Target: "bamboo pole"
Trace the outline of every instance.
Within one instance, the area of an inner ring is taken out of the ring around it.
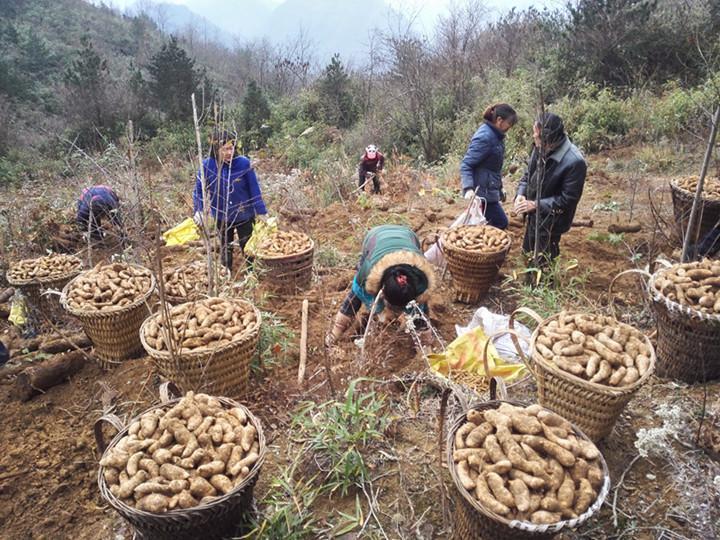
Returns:
[[[300,357],[298,373],[298,386],[303,384],[306,367],[307,353],[307,342],[308,320],[308,312],[309,304],[307,299],[304,299],[302,303],[302,316],[301,325],[300,348]]]

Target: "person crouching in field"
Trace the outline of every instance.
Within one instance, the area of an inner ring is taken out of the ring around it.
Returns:
[[[333,346],[350,327],[363,304],[370,309],[377,294],[382,290],[382,297],[376,306],[374,313],[383,312],[386,308],[395,315],[399,315],[411,301],[415,300],[427,316],[427,302],[435,281],[432,266],[424,257],[418,238],[409,228],[398,225],[383,225],[372,228],[366,235],[363,242],[361,256],[351,288],[335,317],[331,331],[326,337],[326,346]],[[424,333],[430,333],[425,324]],[[424,329],[421,323],[419,329]]]
[[[359,189],[364,192],[365,185],[368,180],[368,176],[372,175],[373,191],[374,194],[380,194],[380,179],[379,177],[383,170],[384,166],[384,155],[379,151],[375,145],[371,144],[366,147],[363,155],[358,165],[358,172],[359,176],[358,183]]]
[[[248,157],[236,153],[236,135],[232,132],[216,129],[213,133],[211,141],[211,156],[203,161],[203,171],[198,170],[193,198],[195,222],[199,225],[213,226],[204,222],[204,203],[201,173],[204,173],[207,201],[210,206],[209,214],[219,232],[222,252],[222,264],[232,271],[233,253],[232,243],[236,235],[242,251],[252,234],[256,216],[265,217],[267,212],[256,175]]]
[[[540,266],[545,266],[558,256],[561,235],[568,231],[572,224],[576,209],[582,194],[587,171],[587,165],[579,149],[573,144],[565,133],[562,118],[552,113],[544,113],[535,122],[533,128],[534,145],[527,169],[520,181],[514,204],[514,212],[527,216],[527,224],[523,244],[523,251],[531,255],[534,251],[536,226],[539,227],[538,238],[541,257]]]
[[[122,241],[125,237],[120,211],[120,199],[111,187],[103,185],[96,185],[84,189],[77,203],[76,222],[82,234],[89,232],[91,240],[101,240],[104,236],[102,222],[106,217],[117,230]]]

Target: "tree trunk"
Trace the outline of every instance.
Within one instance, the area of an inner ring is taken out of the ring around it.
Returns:
[[[41,363],[29,367],[19,374],[16,380],[14,395],[19,401],[27,401],[35,395],[63,382],[82,368],[85,362],[85,353],[78,351],[71,352],[57,355]]]
[[[11,286],[0,293],[0,303],[4,303],[10,300],[14,294],[15,290]]]
[[[40,346],[40,351],[47,353],[59,353],[78,349],[83,349],[91,346],[92,342],[84,332],[68,336],[68,338],[60,337],[52,339],[44,340]]]

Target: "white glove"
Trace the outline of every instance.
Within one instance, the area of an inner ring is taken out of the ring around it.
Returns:
[[[475,193],[473,189],[470,189],[466,190],[464,195],[464,199],[469,200],[475,196]]]
[[[263,222],[267,222],[268,218],[269,218],[268,214],[257,214],[256,216],[259,220]]]
[[[201,226],[203,221],[202,214],[200,211],[194,213],[193,219],[194,223],[198,226]]]

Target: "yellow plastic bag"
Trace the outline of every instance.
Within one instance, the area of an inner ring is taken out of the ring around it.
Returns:
[[[8,318],[9,321],[17,326],[23,326],[27,322],[26,307],[24,300],[17,297],[13,299],[11,306],[10,314]]]
[[[257,249],[263,239],[272,233],[278,230],[278,221],[277,217],[272,217],[264,221],[256,221],[253,226],[253,232],[243,250],[246,256],[255,257]]]
[[[180,245],[200,238],[197,227],[192,218],[187,218],[182,222],[169,230],[163,233],[163,237],[167,246]]]
[[[500,376],[507,381],[512,381],[518,379],[524,374],[526,369],[523,364],[515,364],[509,363],[501,358],[492,343],[488,348],[488,365],[490,373],[486,374],[482,359],[483,348],[488,339],[482,327],[478,327],[457,338],[447,347],[445,352],[428,355],[431,368],[438,373],[446,377],[452,371],[461,370],[488,377]]]

